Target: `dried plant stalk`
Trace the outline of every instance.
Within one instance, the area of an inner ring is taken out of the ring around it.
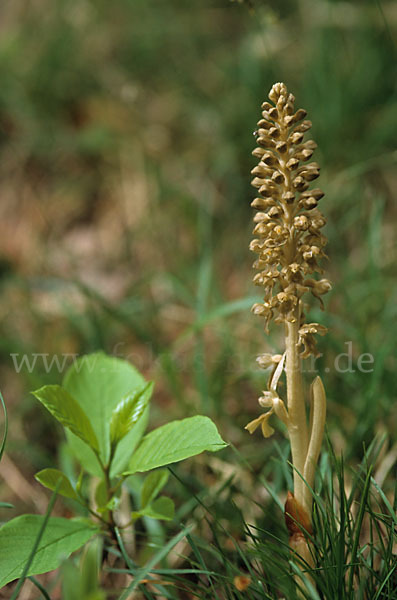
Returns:
[[[309,292],[318,300],[323,309],[322,296],[331,289],[331,284],[327,279],[315,277],[315,273],[323,273],[318,261],[325,256],[324,249],[327,241],[321,230],[327,222],[317,207],[323,193],[319,188],[309,189],[310,183],[319,176],[320,166],[315,162],[307,163],[317,146],[313,140],[303,141],[304,135],[311,127],[311,121],[305,120],[306,110],[294,110],[295,99],[283,83],[275,83],[269,94],[270,101],[262,104],[262,117],[255,133],[258,146],[253,153],[260,161],[252,171],[254,178],[251,184],[260,191],[251,205],[256,209],[254,235],[250,248],[258,255],[253,267],[258,271],[253,282],[265,290],[263,302],[255,304],[251,310],[264,319],[266,333],[271,319],[278,323],[283,323],[285,328],[285,348],[283,354],[263,354],[256,359],[263,369],[272,368],[267,388],[259,399],[259,405],[270,409],[245,427],[252,434],[259,425],[265,438],[275,431],[269,426],[269,417],[275,413],[285,425],[290,439],[294,476],[294,494],[289,493],[286,505],[286,520],[291,538],[291,547],[302,547],[302,528],[310,532],[312,499],[315,471],[323,437],[326,409],[325,390],[318,376],[311,385],[310,396],[311,401],[310,418],[308,424],[301,365],[302,358],[318,355],[314,334],[324,335],[327,328],[317,323],[306,323],[303,298]],[[286,406],[278,391],[278,384],[284,369],[286,376]]]

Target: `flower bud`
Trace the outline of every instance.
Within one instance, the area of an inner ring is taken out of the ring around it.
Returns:
[[[272,175],[272,181],[273,181],[278,184],[283,183],[284,179],[284,175],[280,172],[275,170]]]
[[[276,218],[278,218],[282,213],[282,209],[278,206],[273,206],[268,212],[269,217]]]
[[[272,127],[269,131],[269,136],[274,139],[278,139],[280,136],[280,130],[276,127]]]
[[[279,354],[273,355],[267,353],[259,356],[258,356],[256,360],[258,364],[262,369],[266,369],[270,367],[273,367],[279,363],[283,356]]]
[[[309,120],[305,120],[296,127],[295,127],[294,131],[296,132],[300,132],[304,133],[308,131],[312,126],[312,122]]]
[[[291,204],[294,202],[295,198],[295,193],[290,191],[286,191],[282,196],[282,200],[286,202],[287,204]]]
[[[269,198],[264,198],[258,197],[253,200],[251,204],[252,207],[258,209],[262,210],[270,207],[275,205],[275,201],[273,199]]]
[[[299,160],[296,158],[291,158],[287,163],[286,165],[289,170],[291,171],[295,169],[299,166]]]
[[[272,391],[263,391],[262,393],[263,395],[258,399],[259,405],[265,408],[271,408],[273,405],[273,400],[278,397],[277,396],[276,392]]]
[[[275,148],[278,153],[282,155],[286,153],[288,149],[287,143],[284,141],[278,141],[276,144]]]
[[[297,132],[295,131],[290,137],[291,142],[294,144],[298,144],[302,141],[304,134],[301,132]]]
[[[303,215],[299,215],[294,218],[294,224],[295,228],[302,231],[306,231],[309,227],[310,223],[307,217]]]
[[[261,158],[266,151],[264,148],[257,147],[252,151],[252,155],[258,158]]]
[[[298,191],[303,191],[307,189],[308,188],[308,184],[299,174],[293,181],[293,187]]]
[[[262,162],[255,167],[251,170],[251,174],[253,175],[257,175],[258,177],[265,178],[271,176],[272,172],[271,169],[267,168]]]
[[[317,201],[314,197],[310,196],[312,197],[304,198],[299,201],[299,206],[307,210],[311,210],[317,207]]]
[[[284,83],[278,82],[273,85],[269,93],[269,99],[274,102],[276,103],[281,94],[282,95],[286,96],[287,92],[287,89]]]
[[[263,212],[258,212],[254,217],[254,222],[257,223],[264,221],[266,221],[268,218],[268,214]]]
[[[274,154],[270,152],[266,152],[263,156],[262,158],[262,162],[266,165],[271,166],[277,163],[278,162]]]
[[[266,197],[270,197],[277,192],[277,188],[272,180],[265,180],[265,183],[259,188],[259,192],[264,196]]]
[[[317,201],[321,199],[324,195],[324,194],[321,189],[317,188],[305,192],[302,194],[300,198],[309,197],[314,197]]]

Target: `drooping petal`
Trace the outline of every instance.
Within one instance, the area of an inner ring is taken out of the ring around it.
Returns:
[[[256,419],[255,419],[249,423],[245,426],[245,429],[249,431],[250,434],[253,434],[256,430],[261,424],[265,416],[264,414],[262,415]]]
[[[264,415],[266,418],[262,421],[261,425],[262,433],[265,438],[271,437],[274,433],[274,429],[268,424],[268,418],[273,411],[271,411]]]
[[[274,432],[274,430],[268,423],[269,417],[274,413],[273,409],[262,415],[256,419],[247,424],[245,427],[251,434],[255,432],[258,427],[261,426],[263,436],[266,438],[271,436]]]

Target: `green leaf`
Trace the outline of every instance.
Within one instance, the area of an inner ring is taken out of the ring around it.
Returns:
[[[30,550],[28,558],[24,564],[23,569],[17,584],[14,589],[10,600],[17,600],[28,575],[43,537],[43,535],[49,523],[51,513],[54,507],[61,481],[59,480],[48,504],[45,515],[43,517],[40,527]]]
[[[86,521],[73,521],[65,518],[51,517],[43,534],[36,553],[27,575],[34,575],[44,573],[57,568],[65,558],[82,546],[94,535],[98,532],[98,528]],[[28,559],[45,517],[37,515],[23,515],[9,521],[0,528],[0,588],[21,576],[25,564]]]
[[[97,512],[104,514],[108,511],[116,510],[119,506],[121,501],[121,488],[119,488],[115,494],[109,499],[106,484],[103,478],[98,484],[95,491],[95,502],[97,506]]]
[[[175,508],[174,503],[170,497],[162,496],[154,501],[154,502],[143,511],[146,516],[157,519],[168,520],[173,520],[175,512]]]
[[[129,469],[124,475],[129,475],[139,472],[143,472],[179,461],[201,453],[206,450],[215,452],[227,446],[220,436],[215,425],[208,417],[198,416],[189,418],[172,422],[157,429],[145,436],[135,452],[129,465]]]
[[[142,389],[146,382],[137,370],[127,361],[107,356],[101,352],[84,356],[74,362],[67,372],[63,381],[63,386],[76,400],[87,415],[98,439],[100,450],[100,455],[104,463],[108,462],[110,447],[110,423],[113,411],[124,397]],[[147,408],[132,430],[119,442],[112,462],[111,476],[115,476],[123,471],[127,465],[133,451],[140,440],[146,428],[149,413]],[[75,455],[87,471],[100,477],[102,473],[98,463],[92,450],[88,448],[75,436],[68,432],[67,437]]]
[[[81,469],[76,483],[76,490],[77,494],[80,494],[82,489],[84,477],[84,471],[85,470]]]
[[[41,483],[44,486],[53,491],[54,491],[56,487],[59,480],[60,480],[60,484],[56,491],[62,496],[74,499],[79,499],[70,481],[66,475],[57,469],[47,468],[35,474],[35,479]]]
[[[168,480],[169,476],[169,472],[165,469],[159,469],[149,474],[145,479],[141,492],[141,507],[144,508],[151,503],[161,490],[166,484]]]
[[[97,451],[99,450],[98,441],[89,419],[81,407],[71,394],[60,386],[56,385],[47,385],[32,393],[48,410],[60,423],[92,448]]]
[[[145,410],[142,416],[128,434],[118,443],[114,458],[111,466],[110,473],[111,477],[115,477],[121,474],[127,466],[136,447],[141,440],[146,430],[149,419],[149,405]]]
[[[111,445],[115,445],[125,437],[142,415],[148,404],[153,391],[153,382],[148,382],[141,390],[132,392],[122,399],[113,411],[110,424],[110,435]]]
[[[117,495],[113,495],[110,499],[105,505],[97,508],[97,509],[100,514],[104,514],[109,511],[114,511],[118,509],[120,505],[121,500]]]
[[[95,491],[95,502],[98,510],[105,506],[108,501],[108,497],[106,483],[104,479],[101,479],[97,485]]]
[[[133,512],[131,517],[135,520],[141,517],[146,516],[155,519],[164,520],[168,521],[174,519],[175,509],[174,502],[169,497],[163,496],[156,500],[150,505],[142,509],[138,512]]]

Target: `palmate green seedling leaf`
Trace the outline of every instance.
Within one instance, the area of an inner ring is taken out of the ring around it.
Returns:
[[[35,474],[35,479],[41,483],[44,486],[53,491],[56,489],[58,481],[60,482],[56,492],[65,497],[75,499],[79,499],[70,481],[66,475],[57,469],[47,468]]]
[[[169,476],[169,471],[165,469],[159,469],[149,474],[145,479],[141,492],[141,508],[144,508],[152,502],[156,497],[161,490],[166,484],[168,480]]]
[[[110,438],[112,446],[116,446],[118,442],[125,437],[143,414],[150,400],[153,390],[154,382],[149,382],[140,390],[134,391],[123,398],[113,411],[110,423]]]
[[[27,575],[34,575],[44,573],[57,568],[65,558],[85,544],[90,538],[98,532],[98,528],[87,521],[73,521],[65,518],[55,517],[50,517]],[[28,559],[45,517],[38,515],[23,515],[9,521],[0,528],[0,588],[21,576],[24,566]]]
[[[85,412],[71,394],[59,385],[47,385],[32,393],[62,425],[95,450],[98,451],[99,447],[97,437]]]
[[[214,452],[227,446],[220,436],[215,425],[207,416],[195,416],[178,421],[174,421],[151,432],[145,436],[135,452],[129,465],[129,470],[125,472],[125,476],[139,472],[143,472],[179,461],[199,454],[206,450]]]
[[[170,497],[162,496],[149,505],[137,512],[132,512],[132,517],[134,520],[139,518],[143,516],[146,516],[154,519],[170,521],[174,518],[175,511],[175,507],[174,503]]]
[[[128,362],[117,358],[107,356],[103,353],[96,353],[80,357],[68,370],[63,381],[63,386],[77,401],[88,417],[97,437],[102,461],[106,464],[110,455],[110,423],[113,411],[122,399],[136,391],[142,390],[146,382],[140,373]],[[135,448],[139,442],[146,428],[149,414],[149,408],[147,408],[131,430],[118,443],[111,467],[111,477],[116,476],[125,469]],[[67,432],[67,438],[73,452],[80,462],[89,473],[101,477],[101,470],[93,451],[84,444],[73,433]]]

